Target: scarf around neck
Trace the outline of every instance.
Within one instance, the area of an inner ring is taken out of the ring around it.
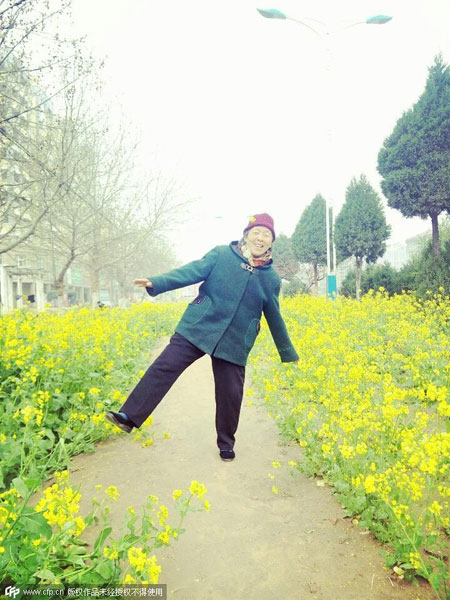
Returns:
[[[248,260],[249,264],[255,267],[262,266],[268,262],[272,259],[271,248],[268,249],[262,256],[258,257],[253,256],[244,239],[245,238],[241,238],[237,245],[238,249],[242,256]]]

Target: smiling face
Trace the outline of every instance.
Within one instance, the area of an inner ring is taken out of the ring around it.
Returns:
[[[263,226],[257,226],[253,227],[245,233],[244,238],[251,253],[255,257],[259,257],[263,255],[272,245],[273,237],[272,232],[267,227]]]

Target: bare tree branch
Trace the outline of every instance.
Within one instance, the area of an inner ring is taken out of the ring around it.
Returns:
[[[17,0],[17,2],[16,2],[2,11],[0,13],[0,18],[10,10],[14,10],[13,9],[18,7],[25,2],[27,1],[25,0]]]
[[[52,99],[70,86],[74,84],[79,78],[78,78],[65,85],[65,86],[38,104],[23,111],[15,114],[8,117],[0,120],[0,124],[3,124],[21,116],[31,111],[33,111],[47,103]]]

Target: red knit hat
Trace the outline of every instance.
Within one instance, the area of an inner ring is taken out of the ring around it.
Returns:
[[[249,222],[247,226],[244,230],[244,233],[256,226],[262,226],[267,227],[271,231],[273,236],[273,240],[275,240],[276,234],[275,236],[274,223],[273,218],[269,214],[265,213],[257,214],[250,217]]]

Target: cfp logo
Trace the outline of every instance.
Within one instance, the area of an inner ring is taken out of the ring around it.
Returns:
[[[20,592],[20,588],[17,588],[12,586],[8,586],[5,590],[5,595],[7,596],[11,596],[15,598]]]

